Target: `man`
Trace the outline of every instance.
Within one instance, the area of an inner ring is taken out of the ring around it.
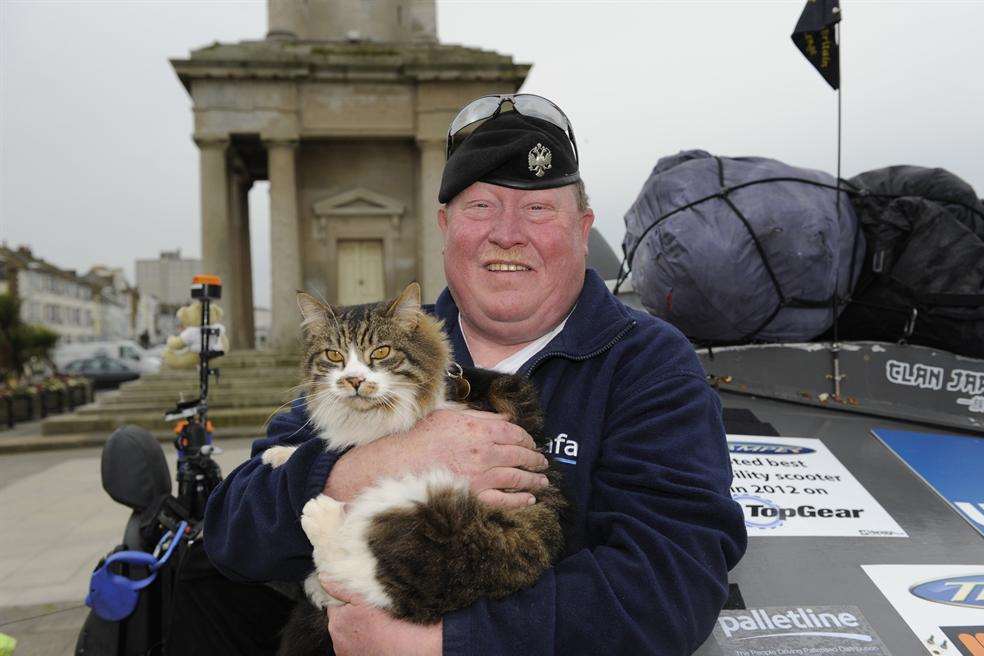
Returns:
[[[448,160],[441,185],[438,221],[444,237],[444,262],[448,286],[431,311],[444,320],[457,362],[527,375],[537,387],[546,416],[545,433],[551,437],[549,457],[559,464],[572,508],[566,554],[533,587],[498,601],[484,600],[447,616],[436,626],[420,626],[399,621],[328,583],[327,592],[350,603],[329,610],[329,628],[337,654],[690,654],[707,636],[727,594],[727,572],[744,553],[746,538],[741,512],[729,495],[731,474],[718,403],[687,340],[667,323],[622,305],[592,270],[584,270],[588,236],[594,218],[580,182],[573,130],[563,113],[546,99],[527,95],[481,98],[464,107],[448,133]],[[206,548],[214,563],[229,576],[254,580],[301,579],[311,570],[310,547],[297,522],[303,503],[323,490],[337,499],[348,500],[378,477],[443,465],[470,479],[472,490],[489,504],[527,504],[541,481],[536,470],[544,465],[527,435],[493,414],[438,411],[405,434],[389,436],[341,455],[324,453],[308,427],[301,402],[270,428],[270,436],[254,445],[253,458],[232,473],[210,499],[206,522]],[[301,444],[286,466],[273,470],[260,464],[258,454],[277,443]]]

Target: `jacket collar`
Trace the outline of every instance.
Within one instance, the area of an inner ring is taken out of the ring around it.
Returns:
[[[626,307],[611,294],[604,282],[594,269],[587,269],[583,286],[575,306],[563,330],[550,341],[541,352],[574,359],[584,359],[603,349],[634,322]],[[443,320],[453,349],[455,360],[463,366],[475,366],[462,336],[458,317],[458,309],[449,289],[445,288],[434,306],[434,314]],[[520,371],[524,373],[528,367],[524,366]]]

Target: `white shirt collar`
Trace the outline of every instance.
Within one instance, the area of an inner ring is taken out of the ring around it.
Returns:
[[[501,373],[514,374],[529,360],[538,353],[558,334],[562,331],[573,310],[553,329],[532,342],[519,351],[507,357],[488,369]],[[460,311],[458,317],[459,327],[466,345],[471,351],[465,331],[461,323]]]

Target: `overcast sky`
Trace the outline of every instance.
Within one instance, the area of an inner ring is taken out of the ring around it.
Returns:
[[[0,237],[13,246],[25,243],[54,264],[83,271],[96,263],[124,267],[132,282],[136,258],[155,258],[160,250],[180,247],[189,257],[200,254],[198,164],[189,98],[166,60],[212,42],[259,38],[266,33],[265,1],[104,1],[0,0]],[[769,156],[796,165],[835,170],[835,95],[792,45],[789,37],[804,1],[568,2],[438,0],[438,28],[441,41],[493,49],[534,65],[523,89],[553,98],[572,119],[581,152],[582,170],[602,233],[617,250],[625,229],[622,218],[659,156],[700,147],[718,154]],[[984,56],[979,37],[984,20],[984,1],[889,2],[842,0],[845,20],[842,29],[845,176],[881,166],[904,163],[948,168],[984,194]],[[256,303],[269,306],[269,215],[265,184],[251,194]]]

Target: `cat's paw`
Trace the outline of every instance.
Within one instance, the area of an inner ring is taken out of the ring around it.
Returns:
[[[344,504],[324,494],[320,494],[308,501],[302,509],[301,520],[302,527],[312,545],[316,547],[329,544],[344,521]]]
[[[275,446],[269,448],[263,452],[261,459],[261,463],[271,465],[274,469],[284,464],[298,448],[290,446]]]
[[[326,609],[332,606],[339,606],[345,603],[330,596],[324,589],[316,572],[306,579],[303,587],[308,597],[315,606],[322,609]]]

